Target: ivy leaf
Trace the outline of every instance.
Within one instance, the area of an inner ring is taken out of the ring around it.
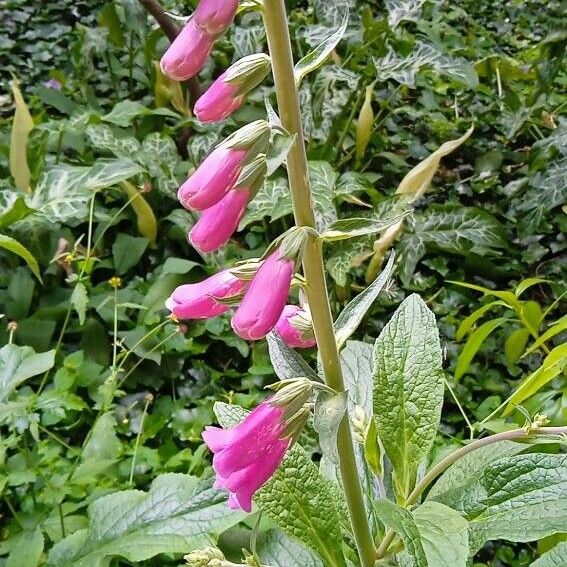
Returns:
[[[489,464],[475,480],[458,491],[450,491],[434,497],[439,501],[464,513],[469,522],[469,533],[471,553],[475,553],[487,540],[502,539],[517,542],[533,541],[563,531],[567,522],[567,455],[533,454],[509,456]]]
[[[120,136],[115,133],[112,128],[104,124],[90,124],[86,129],[86,134],[93,148],[100,152],[108,152],[113,154],[117,157],[128,158],[140,151],[141,146],[139,141],[132,136]]]
[[[398,26],[401,21],[417,21],[421,13],[426,0],[385,0],[385,5],[388,12],[388,22],[391,28],[394,29]]]
[[[17,255],[23,259],[40,282],[42,281],[38,262],[29,250],[14,238],[0,234],[0,248],[3,248]]]
[[[226,502],[226,494],[211,488],[209,481],[202,482],[192,476],[181,474],[164,474],[154,479],[148,493],[137,490],[129,490],[113,493],[97,499],[88,507],[89,527],[77,531],[56,544],[49,553],[48,566],[61,567],[106,567],[112,557],[120,557],[131,562],[140,562],[162,553],[185,553],[193,549],[209,545],[212,539],[242,519],[243,513],[228,509]]]
[[[6,401],[17,386],[32,377],[45,372],[53,367],[54,363],[55,351],[51,350],[43,353],[35,353],[31,347],[25,346],[19,346],[12,344],[6,344],[0,350],[0,403]]]
[[[0,191],[0,229],[3,229],[33,213],[34,210],[27,206],[25,200],[21,195],[21,193],[5,188]]]
[[[562,567],[567,565],[567,542],[560,542],[530,565],[530,567]]]
[[[378,278],[367,288],[350,302],[341,312],[334,325],[337,344],[339,349],[358,327],[366,314],[378,296],[386,286],[392,274],[394,263],[394,254],[391,254],[389,260]]]
[[[309,53],[300,60],[295,66],[294,72],[296,84],[299,85],[304,77],[311,72],[315,70],[322,65],[343,37],[348,25],[349,17],[348,7],[344,14],[339,28],[326,38]]]
[[[333,494],[328,482],[320,476],[316,466],[307,455],[302,447],[296,443],[288,452],[279,468],[274,475],[255,495],[254,501],[263,512],[289,536],[302,542],[317,553],[328,567],[342,567],[346,566],[342,551],[342,540],[339,515]],[[220,424],[225,428],[234,426],[244,419],[248,412],[239,407],[217,402],[213,408]]]
[[[415,483],[418,468],[429,452],[434,440],[439,423],[444,391],[441,347],[434,315],[420,297],[414,294],[407,298],[399,307],[381,333],[375,344],[374,413],[377,429],[385,450],[394,468],[394,479],[397,495],[403,501],[409,494]]]
[[[330,242],[342,240],[360,236],[373,234],[384,231],[391,226],[398,223],[402,219],[404,215],[400,215],[384,219],[360,218],[348,218],[336,220],[326,227],[325,231],[319,236],[322,240]]]
[[[80,327],[84,325],[86,315],[86,311],[88,304],[89,299],[87,289],[83,283],[78,282],[73,289],[70,300],[71,304],[77,313],[78,315]]]

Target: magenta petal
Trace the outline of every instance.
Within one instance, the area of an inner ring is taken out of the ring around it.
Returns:
[[[239,89],[237,85],[225,82],[225,77],[226,73],[223,73],[207,90],[196,102],[194,108],[194,113],[201,122],[212,122],[219,121],[227,117],[240,107],[243,101],[243,97],[238,95]]]
[[[232,432],[229,430],[225,430],[221,428],[208,426],[202,433],[202,437],[205,443],[213,453],[227,448],[232,439]]]
[[[236,13],[238,6],[238,0],[201,0],[195,12],[194,17],[197,24],[209,33],[215,35],[219,35],[225,32],[227,28],[231,25]]]
[[[291,319],[295,316],[304,312],[300,307],[293,305],[286,305],[275,327],[275,329],[289,347],[294,348],[310,348],[316,345],[316,341],[315,338],[306,339],[302,338],[302,333],[291,324]]]

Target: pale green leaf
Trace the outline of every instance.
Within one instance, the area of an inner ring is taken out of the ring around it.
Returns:
[[[373,345],[365,342],[350,340],[345,343],[344,347],[340,353],[340,358],[346,390],[348,394],[349,406],[349,412],[356,406],[361,406],[364,410],[366,415],[371,416],[373,409],[373,366],[374,362],[373,357]]]
[[[327,58],[335,48],[342,38],[347,28],[349,17],[348,8],[344,13],[342,21],[338,29],[325,39],[295,65],[294,73],[296,84],[299,85],[304,77],[311,72],[315,70],[324,63]]]
[[[534,562],[530,564],[530,567],[565,567],[567,564],[567,542],[560,542]]]
[[[345,392],[341,392],[334,394],[330,394],[324,391],[319,394],[315,403],[313,421],[313,426],[319,437],[319,442],[323,455],[333,463],[339,464],[339,457],[337,445],[337,436],[340,424],[345,414],[347,407],[347,396]]]
[[[567,523],[567,456],[534,453],[503,458],[488,465],[475,481],[457,493],[453,491],[450,495],[450,506],[464,513],[469,522],[469,533],[471,553],[475,553],[487,540],[502,539],[517,542],[533,541],[563,531]],[[442,495],[437,497],[441,502],[449,504]]]
[[[6,228],[12,224],[17,222],[28,216],[34,212],[34,210],[27,206],[24,198],[22,194],[14,190],[3,188],[0,192],[0,229]]]
[[[11,132],[9,159],[9,165],[10,173],[14,179],[15,185],[18,189],[27,192],[31,191],[30,185],[31,173],[27,161],[27,147],[29,134],[34,127],[34,122],[16,81],[14,79],[11,83],[11,88],[14,99],[15,111]]]
[[[255,494],[254,501],[259,508],[290,537],[300,541],[319,555],[327,567],[345,567],[345,562],[341,548],[341,537],[339,513],[335,504],[335,499],[328,483],[320,475],[317,468],[299,444],[295,444],[288,452],[279,468],[269,481]],[[217,402],[213,408],[221,425],[226,428],[236,425],[246,417],[247,412],[239,407]]]
[[[292,378],[305,377],[312,379],[317,380],[317,375],[297,351],[289,347],[276,332],[272,332],[267,337],[270,358],[274,371],[280,380],[284,380]]]
[[[375,116],[372,107],[372,102],[374,87],[374,83],[366,87],[365,92],[365,97],[357,120],[355,146],[356,149],[355,156],[357,160],[361,160],[365,153],[367,147],[370,141],[374,125]]]
[[[470,483],[475,482],[489,464],[502,458],[515,455],[527,449],[530,445],[509,441],[500,441],[480,448],[464,456],[447,469],[435,483],[427,495],[428,500],[441,498],[443,502],[450,506],[452,505],[451,495],[459,497],[464,488]]]
[[[325,241],[332,242],[381,232],[398,223],[402,219],[404,215],[399,215],[381,219],[365,218],[348,218],[336,220],[328,225],[324,231],[320,234],[320,238]]]
[[[11,551],[5,563],[5,567],[36,567],[40,565],[44,546],[44,538],[41,529],[37,528],[32,532],[24,532],[17,536],[17,541],[13,546]]]
[[[40,282],[41,280],[42,282],[38,262],[28,249],[15,239],[6,235],[0,234],[0,248],[3,248],[17,255],[23,259]]]
[[[441,347],[434,315],[420,297],[414,294],[402,303],[382,331],[375,344],[374,413],[378,432],[386,452],[394,468],[394,477],[397,495],[402,500],[409,495],[415,483],[418,468],[431,449],[439,423],[444,391]]]
[[[137,221],[137,227],[140,234],[149,240],[151,246],[155,246],[157,235],[157,220],[151,207],[138,189],[131,183],[124,181],[120,185],[129,198],[130,204],[136,215]]]
[[[398,26],[401,21],[417,21],[419,18],[422,11],[422,8],[426,0],[385,0],[385,5],[388,12],[388,22],[391,28],[394,29]]]
[[[90,124],[86,129],[86,134],[89,139],[92,146],[99,152],[108,152],[113,154],[117,157],[126,158],[130,158],[140,151],[141,147],[140,142],[132,136],[121,136],[115,133],[112,128],[104,124]]]
[[[54,364],[55,351],[53,350],[42,353],[35,353],[31,347],[25,346],[19,346],[12,344],[6,344],[0,350],[0,402],[6,402],[15,388],[28,379],[32,377],[45,372],[52,368]]]
[[[375,510],[377,515],[387,528],[391,529],[399,536],[403,543],[405,552],[409,555],[412,567],[429,567],[426,554],[423,545],[418,528],[412,515],[409,511],[382,497],[375,505]]]
[[[389,260],[378,278],[376,278],[372,284],[356,297],[345,307],[338,317],[334,324],[336,341],[339,349],[343,346],[347,339],[356,331],[362,320],[377,298],[386,286],[389,281],[393,271],[395,256],[391,254]]]
[[[485,323],[472,332],[464,346],[458,358],[455,368],[455,381],[457,381],[468,372],[472,361],[474,357],[488,336],[500,326],[509,320],[505,318],[498,318]]]
[[[324,567],[323,562],[313,553],[307,548],[299,544],[296,540],[288,538],[287,536],[278,530],[268,530],[268,531],[260,533],[257,542],[257,552],[263,565],[268,565],[272,567]]]
[[[116,420],[112,412],[106,412],[96,419],[86,443],[82,450],[81,457],[83,461],[91,459],[115,459],[119,454],[121,445],[115,431],[116,425]]]
[[[563,331],[567,330],[567,315],[564,315],[544,332],[530,347],[524,354],[525,357],[541,347],[545,343]]]
[[[48,565],[55,567],[107,567],[112,557],[119,557],[131,562],[140,562],[162,553],[184,554],[193,549],[207,546],[221,533],[243,518],[242,512],[230,510],[227,506],[225,493],[210,488],[210,481],[201,481],[191,476],[180,474],[164,474],[154,479],[148,492],[129,490],[113,493],[97,499],[88,508],[89,528],[78,531],[56,544],[49,554]]]
[[[85,323],[86,311],[89,300],[86,286],[82,283],[78,282],[75,286],[71,295],[70,302],[77,314],[79,319],[79,323],[81,326]]]

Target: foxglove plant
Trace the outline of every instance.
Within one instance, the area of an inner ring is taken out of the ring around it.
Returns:
[[[417,295],[408,296],[385,327],[374,345],[349,340],[380,292],[385,289],[395,266],[393,254],[381,274],[333,320],[323,261],[323,243],[400,228],[404,212],[384,222],[370,218],[341,219],[322,228],[316,221],[297,89],[303,77],[323,63],[343,35],[347,22],[294,66],[284,0],[258,0],[246,3],[262,12],[270,56],[256,55],[240,61],[222,74],[197,103],[194,111],[203,122],[224,119],[243,103],[245,94],[265,77],[271,62],[278,114],[267,104],[270,121],[254,121],[222,141],[178,190],[182,206],[203,213],[188,238],[200,252],[213,252],[225,244],[239,224],[247,205],[267,175],[267,157],[276,130],[290,140],[285,158],[296,226],[272,243],[260,261],[230,267],[202,282],[178,287],[165,304],[175,318],[186,319],[209,318],[228,312],[235,305],[231,326],[240,337],[253,342],[268,337],[271,359],[280,382],[272,388],[277,391],[248,414],[235,406],[215,406],[222,428],[207,426],[202,437],[212,453],[217,487],[228,492],[228,506],[250,512],[255,504],[290,537],[300,540],[331,567],[344,567],[346,547],[353,564],[368,567],[403,550],[409,564],[435,567],[445,565],[465,567],[467,560],[490,536],[526,541],[564,530],[563,519],[538,507],[546,526],[533,527],[525,516],[513,524],[527,498],[533,498],[534,506],[553,498],[549,470],[565,478],[566,459],[558,455],[521,454],[523,446],[489,447],[497,442],[564,434],[567,428],[547,428],[541,415],[522,428],[478,439],[447,456],[424,474],[439,425],[444,393],[442,351],[434,315]],[[185,35],[200,33],[211,39],[224,32],[234,17],[236,2],[201,1]],[[468,134],[444,146],[409,173],[398,193],[416,195],[425,192],[442,157],[467,139]],[[179,42],[162,60],[163,70],[179,68],[178,77],[200,67],[207,42],[194,58],[186,53],[196,48]],[[323,455],[320,474],[296,441],[310,414]],[[188,564],[223,564],[222,553],[209,549],[186,556]],[[318,350],[318,373],[293,349],[316,346]],[[301,288],[304,309],[287,303],[294,283]],[[489,449],[481,459],[461,465],[470,453]],[[521,479],[507,492],[505,480]],[[343,523],[343,502],[348,510],[348,526]],[[419,503],[428,489],[427,501]]]

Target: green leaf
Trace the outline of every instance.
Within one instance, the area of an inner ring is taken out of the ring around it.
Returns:
[[[84,323],[86,315],[86,311],[88,304],[89,299],[87,290],[84,284],[80,282],[78,282],[73,289],[70,300],[71,304],[77,313],[79,318],[79,323],[82,327]]]
[[[19,346],[12,344],[7,344],[0,349],[0,403],[8,400],[15,388],[28,379],[32,377],[45,372],[52,368],[54,364],[55,351],[53,350],[42,353],[35,353],[32,348],[25,346]]]
[[[399,536],[403,543],[405,551],[411,559],[412,563],[412,567],[429,567],[417,525],[411,513],[407,510],[384,498],[375,503],[375,510],[377,515],[387,528],[391,529]]]
[[[86,133],[92,146],[99,152],[108,152],[113,154],[117,157],[126,158],[130,158],[139,152],[141,148],[140,142],[132,136],[119,136],[110,126],[103,124],[90,124],[86,129]]]
[[[313,420],[313,426],[319,437],[319,443],[324,457],[336,464],[340,463],[337,445],[337,436],[339,427],[347,408],[347,396],[345,392],[341,392],[334,394],[330,394],[327,392],[321,392],[318,396],[315,404]]]
[[[388,12],[388,22],[391,28],[394,29],[398,26],[401,21],[417,21],[419,18],[422,11],[422,8],[426,0],[385,0],[385,5]]]
[[[14,99],[15,108],[15,112],[12,124],[11,133],[9,157],[9,165],[10,173],[14,179],[15,184],[18,189],[27,192],[31,191],[30,185],[31,173],[27,161],[27,150],[28,138],[30,133],[34,127],[34,123],[28,108],[17,83],[14,79],[11,83],[11,88]]]
[[[292,378],[305,377],[312,379],[317,380],[317,376],[313,370],[298,352],[288,346],[276,332],[272,332],[267,337],[270,358],[274,371],[280,380],[284,380]]]
[[[93,426],[87,441],[82,451],[81,456],[83,461],[91,459],[115,459],[119,454],[121,445],[115,431],[116,425],[116,420],[112,412],[107,412],[98,417]]]
[[[518,297],[524,293],[528,289],[536,285],[544,283],[552,283],[551,280],[536,277],[532,277],[521,281],[517,286],[515,290],[515,295]]]
[[[17,543],[14,544],[5,564],[5,567],[36,567],[40,564],[44,546],[44,538],[41,529],[37,528],[32,532],[22,532],[17,538]]]
[[[500,441],[480,448],[464,456],[447,469],[430,490],[427,496],[428,499],[439,499],[447,505],[452,507],[455,502],[452,498],[456,497],[458,502],[461,493],[470,483],[474,483],[489,464],[502,458],[515,455],[527,449],[530,445],[509,441]]]
[[[61,223],[74,227],[88,218],[88,205],[94,190],[100,189],[116,184],[142,172],[142,167],[127,159],[100,160],[90,167],[65,165],[53,166],[43,173],[30,200],[28,205],[38,211],[31,218],[48,224]]]
[[[268,530],[268,531],[260,533],[257,542],[257,552],[263,564],[275,567],[324,567],[323,563],[316,555],[293,539],[288,538],[287,536],[278,530]]]
[[[541,557],[534,562],[530,564],[530,567],[565,567],[567,564],[567,542],[560,542],[550,550],[542,555]]]
[[[466,567],[469,553],[468,536],[468,522],[459,513],[452,509],[436,502],[426,502],[412,512],[413,517],[420,536],[427,560],[428,567]]]
[[[420,297],[414,294],[403,302],[384,328],[375,344],[374,413],[378,432],[386,452],[394,468],[394,480],[398,497],[403,501],[409,494],[415,483],[418,468],[431,449],[439,423],[444,391],[441,347],[434,315]]]
[[[335,48],[342,38],[346,30],[349,19],[348,7],[344,14],[339,28],[326,38],[309,53],[300,60],[295,66],[294,72],[296,84],[299,85],[304,77],[311,72],[320,67]]]
[[[338,241],[355,237],[379,233],[396,224],[402,219],[404,214],[385,219],[353,218],[339,219],[329,224],[320,236],[321,239],[328,242]]]
[[[336,341],[339,349],[344,345],[345,341],[355,332],[364,317],[378,296],[386,286],[389,281],[393,271],[395,255],[392,253],[386,265],[377,279],[367,288],[350,302],[343,310],[338,317],[334,324]]]
[[[149,243],[149,239],[142,237],[133,237],[123,233],[119,233],[112,247],[114,266],[118,274],[124,274],[133,267],[138,264]]]
[[[521,302],[517,298],[514,293],[507,291],[503,291],[493,290],[479,285],[449,280],[447,282],[469,289],[482,292],[484,295],[493,296],[503,301],[511,308],[515,310],[519,313],[521,308]]]
[[[345,343],[344,347],[340,353],[340,358],[344,381],[351,409],[357,405],[363,408],[366,414],[370,416],[373,410],[373,404],[372,387],[374,374],[373,369],[374,362],[373,357],[373,345],[359,341],[350,340]]]
[[[503,318],[499,318],[487,322],[477,328],[476,330],[471,333],[460,354],[455,367],[455,381],[458,381],[462,376],[466,374],[470,367],[472,360],[484,342],[492,332],[504,323],[509,321],[509,319]]]
[[[567,315],[564,315],[544,332],[530,347],[524,354],[523,356],[530,354],[541,347],[545,343],[558,334],[566,330],[567,328]]]
[[[38,264],[35,258],[28,249],[19,242],[13,238],[2,234],[0,234],[0,248],[3,248],[19,256],[23,259],[40,282],[42,281]]]
[[[515,391],[509,400],[508,406],[504,412],[504,415],[511,413],[515,405],[521,404],[525,400],[532,396],[552,380],[561,374],[567,366],[567,343],[563,343],[552,350],[545,358],[541,366],[527,377]]]
[[[512,332],[505,341],[505,347],[504,347],[506,359],[509,364],[515,364],[519,359],[525,350],[527,342],[530,336],[530,331],[525,328],[519,328]]]
[[[15,191],[3,188],[0,192],[0,229],[4,229],[12,224],[21,220],[34,212],[34,210],[27,206],[24,198],[20,195],[22,194]]]
[[[102,117],[103,120],[125,128],[131,125],[133,119],[147,111],[147,107],[136,101],[126,100],[120,102],[115,105],[110,113]]]
[[[469,62],[462,58],[452,57],[441,52],[433,45],[419,40],[415,42],[413,51],[406,57],[401,56],[391,48],[385,56],[374,60],[378,80],[384,82],[391,79],[415,89],[416,74],[424,68],[432,68],[442,75],[447,75],[467,87],[473,89],[478,86],[478,77],[475,70]]]
[[[501,459],[488,465],[476,480],[458,493],[451,492],[451,506],[463,512],[469,521],[469,533],[471,553],[475,553],[487,540],[502,539],[517,542],[531,541],[557,533],[562,532],[567,524],[567,455],[531,454],[517,455]],[[446,502],[441,495],[438,501]]]
[[[202,482],[191,476],[180,474],[164,474],[154,479],[148,493],[137,490],[129,490],[113,493],[95,500],[88,508],[89,528],[77,531],[56,544],[49,554],[48,565],[55,567],[107,567],[112,557],[119,557],[131,562],[140,562],[162,553],[186,553],[193,549],[210,545],[210,537],[214,538],[243,518],[242,512],[230,510],[226,503],[226,494],[210,488],[210,481]]]
[[[501,306],[508,307],[506,303],[502,301],[495,301],[490,303],[483,305],[477,309],[463,320],[459,326],[455,335],[455,339],[458,341],[462,340],[467,333],[468,333],[478,320],[484,316],[488,311],[497,306]]]
[[[315,464],[311,460],[300,445],[296,443],[288,452],[281,465],[274,475],[256,494],[254,500],[261,510],[289,536],[302,542],[317,553],[329,567],[345,567],[345,561],[341,551],[342,545],[339,514],[335,503],[335,499],[328,483],[320,475]],[[226,428],[234,426],[244,419],[248,412],[236,406],[215,402],[214,410],[221,425]]]

